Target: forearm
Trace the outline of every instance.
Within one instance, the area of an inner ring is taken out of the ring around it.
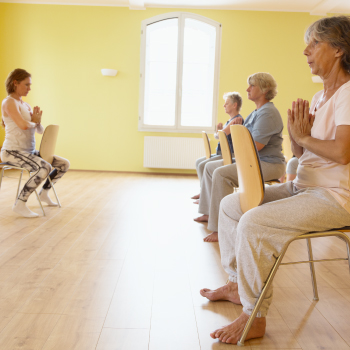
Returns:
[[[23,130],[25,130],[29,129],[36,128],[37,124],[36,123],[24,120],[22,120],[24,121],[20,123],[16,123],[19,128]]]
[[[302,155],[304,150],[302,149],[304,148],[299,145],[293,140],[291,142],[291,149],[293,154],[298,158],[300,158]]]
[[[315,154],[319,156],[340,164],[347,165],[350,161],[350,151],[347,147],[343,147],[345,146],[343,142],[335,140],[321,140],[314,138],[310,136],[305,136],[298,141],[300,146]],[[294,153],[296,156],[298,155]]]
[[[230,133],[230,126],[233,124],[229,124],[229,125],[222,129],[222,131],[224,131],[226,135],[229,135]]]
[[[43,134],[44,130],[44,129],[41,123],[37,124],[36,125],[36,132],[39,134]]]

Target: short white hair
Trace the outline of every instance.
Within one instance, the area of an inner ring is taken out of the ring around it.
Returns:
[[[242,106],[242,102],[243,102],[241,95],[240,96],[239,92],[228,92],[223,95],[224,100],[230,99],[232,103],[237,103],[237,109],[239,112]]]

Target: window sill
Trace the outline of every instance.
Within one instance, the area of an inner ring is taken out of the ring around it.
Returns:
[[[172,133],[202,133],[202,131],[204,131],[209,134],[212,134],[216,132],[216,130],[212,128],[199,127],[197,128],[189,128],[187,129],[183,128],[179,129],[175,129],[156,127],[140,127],[139,126],[138,131],[143,132],[160,132],[165,133],[163,132]]]

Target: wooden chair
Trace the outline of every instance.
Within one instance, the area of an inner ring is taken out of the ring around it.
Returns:
[[[277,179],[272,179],[274,180],[270,180],[263,183],[266,185],[271,185],[278,184],[281,182]],[[231,137],[233,138],[232,133],[232,126],[234,125],[230,126]],[[256,149],[255,144],[254,140],[253,139],[254,146]],[[261,167],[260,164],[260,158],[259,161],[259,167]],[[220,139],[220,143],[221,145],[221,141]],[[232,158],[231,156],[231,160],[232,162]],[[230,164],[233,162],[229,163]]]
[[[272,283],[279,266],[281,265],[305,263],[309,263],[311,273],[314,296],[314,300],[319,300],[314,266],[314,262],[347,260],[350,268],[350,239],[344,232],[350,232],[350,227],[340,229],[336,229],[324,232],[317,232],[302,234],[291,241],[280,254],[271,270],[250,317],[246,325],[238,345],[244,347],[244,342],[254,320],[259,310],[268,289]],[[254,142],[248,129],[240,125],[233,125],[231,130],[239,181],[240,189],[239,193],[241,206],[243,213],[261,204],[264,197],[263,175],[262,174],[258,154]],[[328,237],[334,236],[344,241],[347,248],[347,258],[326,259],[316,260],[313,259],[311,238]],[[296,240],[302,239],[306,239],[309,257],[308,261],[302,261],[286,263],[281,263],[284,256],[290,243]]]
[[[40,157],[49,163],[52,164],[58,133],[59,129],[59,125],[48,125],[45,129],[40,145],[39,152]],[[23,173],[25,170],[30,178],[31,174],[30,171],[24,168],[19,167],[12,165],[9,163],[3,162],[5,163],[0,163],[2,167],[0,174],[0,190],[1,186],[3,177],[5,170],[18,170],[21,172],[20,175],[17,189],[16,200],[18,196],[20,191],[20,190]],[[50,176],[46,177],[50,182],[52,188],[54,192],[59,208],[61,205],[53,184],[52,184]],[[44,216],[46,215],[37,191],[35,189],[36,196]]]
[[[224,131],[220,130],[218,132],[220,144],[221,152],[223,159],[223,163],[224,165],[228,165],[232,164],[232,156],[227,137],[226,133]]]
[[[206,132],[204,131],[202,131],[202,136],[204,143],[205,152],[206,158],[207,159],[211,158],[211,150],[210,141]]]

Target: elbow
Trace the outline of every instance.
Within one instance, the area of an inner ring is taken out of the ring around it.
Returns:
[[[346,156],[348,157],[342,157],[339,162],[341,165],[348,165],[350,162],[350,156]]]
[[[339,159],[338,162],[342,165],[348,165],[350,162],[350,152],[346,150],[346,151],[343,152],[343,154],[341,154]]]
[[[27,125],[22,125],[18,127],[22,130],[26,130],[29,129],[29,126]]]

